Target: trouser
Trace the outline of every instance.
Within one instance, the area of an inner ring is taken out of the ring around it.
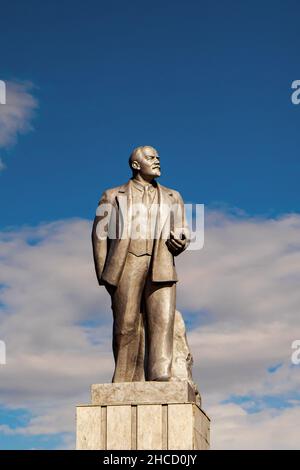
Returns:
[[[123,272],[117,287],[111,293],[114,322],[113,327],[113,349],[115,361],[115,370],[112,382],[127,382],[145,380],[167,380],[171,375],[175,308],[176,300],[176,282],[166,282],[154,283],[151,279],[151,255],[138,256],[128,253]]]

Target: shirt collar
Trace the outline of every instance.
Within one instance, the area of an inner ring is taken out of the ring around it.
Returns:
[[[135,179],[133,177],[132,181],[136,189],[143,192],[145,187],[148,187],[149,191],[151,192],[155,190],[155,186],[154,185],[149,183],[150,184],[145,185],[141,183]]]

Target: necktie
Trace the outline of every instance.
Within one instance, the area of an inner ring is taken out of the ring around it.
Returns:
[[[148,231],[149,227],[149,186],[145,186],[143,195],[142,202],[144,206],[144,212],[143,229],[144,239],[146,239],[146,249],[148,250],[149,239],[148,241],[149,235]]]
[[[145,186],[144,188],[143,199],[142,197],[142,202],[148,211],[149,201],[149,186]]]

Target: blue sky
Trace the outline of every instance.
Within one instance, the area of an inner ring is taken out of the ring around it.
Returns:
[[[186,202],[204,203],[209,213],[216,209],[216,219],[209,219],[204,252],[183,262],[179,307],[185,314],[195,358],[196,375],[206,396],[208,410],[216,424],[217,448],[243,447],[272,433],[273,441],[263,441],[268,448],[282,442],[278,429],[288,423],[290,434],[285,446],[293,446],[293,419],[300,417],[299,396],[299,367],[290,368],[290,344],[300,331],[299,312],[300,249],[299,135],[300,107],[291,103],[291,83],[300,78],[299,61],[299,2],[291,0],[253,1],[124,1],[64,0],[60,1],[14,0],[1,4],[0,57],[0,80],[19,85],[13,117],[21,124],[8,143],[1,134],[6,104],[0,107],[0,259],[0,338],[7,342],[8,365],[0,369],[0,448],[50,448],[72,446],[74,404],[88,400],[88,386],[94,381],[111,379],[110,322],[108,299],[96,285],[91,269],[90,222],[103,189],[124,183],[129,177],[128,157],[135,145],[155,145],[161,156],[162,172],[161,183],[180,191]],[[241,441],[226,441],[228,421]],[[275,423],[268,410],[282,412]],[[244,412],[255,416],[258,429]],[[217,359],[212,344],[220,353]]]
[[[64,436],[59,434],[57,435],[44,435],[38,436],[34,435],[32,436],[24,434],[25,435],[8,435],[0,434],[0,449],[10,450],[19,449],[37,449],[54,448],[58,446]],[[25,409],[19,409],[11,410],[0,407],[0,422],[8,422],[11,429],[22,428],[25,430],[30,418],[28,411]]]
[[[127,156],[135,145],[147,143],[157,146],[161,155],[164,173],[161,182],[180,189],[186,200],[240,208],[248,213],[270,216],[300,210],[298,141],[299,107],[291,104],[291,82],[299,77],[298,53],[300,44],[298,19],[299,3],[295,1],[210,2],[206,1],[152,1],[111,2],[85,1],[40,2],[31,0],[7,2],[1,6],[1,79],[31,81],[35,87],[33,91],[40,104],[34,122],[35,131],[19,139],[18,145],[1,152],[8,169],[1,174],[0,198],[6,202],[1,208],[1,226],[32,223],[74,216],[93,217],[96,202],[103,189],[125,181],[128,177]]]

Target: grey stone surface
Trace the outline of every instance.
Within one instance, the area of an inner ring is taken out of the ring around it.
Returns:
[[[187,380],[193,389],[195,394],[196,398],[195,402],[201,407],[201,398],[200,393],[197,386],[193,381],[192,373],[193,359],[188,343],[187,338],[185,324],[181,313],[177,309],[175,313],[173,351],[172,370],[171,373],[172,377],[176,377],[182,380]]]
[[[189,404],[170,404],[168,407],[168,449],[173,450],[193,450],[194,446],[193,435],[194,430],[193,417],[193,406]]]
[[[131,407],[126,405],[122,406],[111,406],[107,407],[107,420],[106,431],[107,447],[111,450],[131,450],[131,429],[132,425],[131,412]]]
[[[144,405],[139,405],[137,408],[137,450],[157,449],[163,449],[163,417],[162,406],[158,404],[148,404]]]
[[[169,404],[111,405],[102,406],[98,405],[77,406],[77,450],[113,450],[117,449],[138,450],[159,450],[163,449],[170,450],[209,450],[209,444],[210,420],[202,410],[194,403]],[[105,414],[107,419],[103,420]]]
[[[79,406],[76,410],[76,448],[83,450],[94,450],[101,449],[103,444],[102,433],[101,407],[83,406]]]
[[[148,404],[186,403],[190,402],[197,403],[195,391],[188,381],[156,382],[146,381],[148,382],[127,382],[119,383],[97,384],[92,385],[92,405],[101,405]]]

